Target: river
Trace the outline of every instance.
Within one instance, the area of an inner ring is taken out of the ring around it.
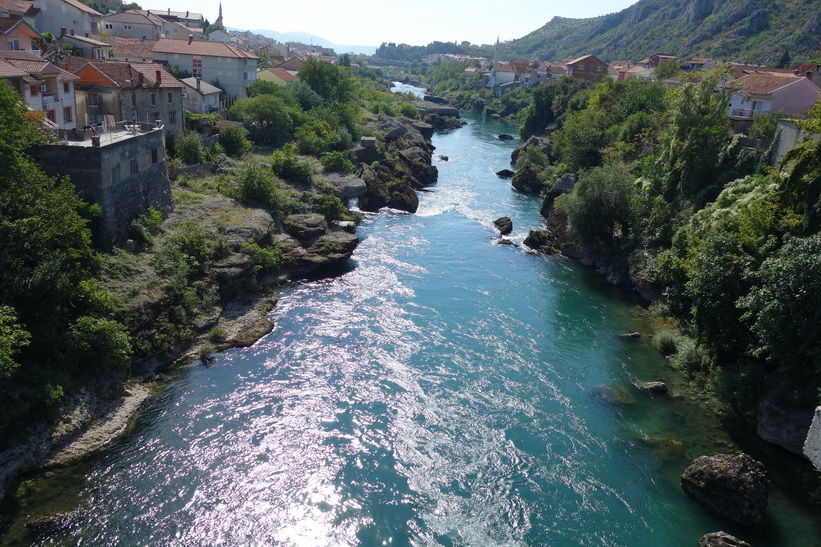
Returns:
[[[513,219],[512,241],[520,245],[529,229],[540,227],[538,198],[519,194],[493,173],[509,166],[509,155],[518,142],[501,142],[495,135],[517,131],[506,123],[469,116],[466,128],[434,135],[439,182],[421,195],[416,215],[387,211],[366,215],[359,231],[362,241],[349,264],[326,279],[299,282],[284,290],[271,316],[275,329],[250,348],[225,351],[207,366],[197,362],[173,371],[163,392],[148,403],[131,431],[97,457],[30,482],[2,543],[56,545],[448,545],[694,545],[702,534],[723,529],[759,545],[818,545],[819,525],[776,490],[771,497],[772,519],[765,532],[751,533],[708,513],[682,493],[677,479],[692,457],[733,448],[711,417],[679,394],[673,374],[647,340],[651,324],[638,299],[572,262],[530,254],[521,247],[499,245],[491,221],[504,215]],[[27,537],[20,523],[24,514],[72,510],[82,517],[60,536]],[[633,380],[670,379],[672,395],[651,397],[630,386]],[[635,402],[615,405],[594,394],[602,384],[622,386]],[[623,340],[617,333],[639,330],[645,334],[640,340]]]

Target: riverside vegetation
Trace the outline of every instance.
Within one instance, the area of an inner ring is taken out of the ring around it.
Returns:
[[[173,188],[175,211],[166,219],[151,209],[133,220],[127,249],[95,243],[94,220],[99,208],[80,199],[68,179],[49,178],[26,156],[26,148],[42,139],[11,87],[0,86],[0,153],[0,390],[5,406],[0,416],[0,448],[5,449],[26,440],[36,428],[78,429],[84,426],[67,418],[75,406],[103,407],[105,401],[119,397],[130,378],[149,378],[157,367],[185,357],[206,357],[217,348],[250,344],[270,327],[264,316],[276,299],[275,288],[287,279],[349,257],[358,239],[352,232],[356,220],[328,182],[329,175],[353,176],[354,162],[366,155],[369,167],[395,163],[396,153],[380,132],[377,116],[402,116],[403,124],[422,117],[407,96],[392,95],[375,80],[375,73],[308,60],[297,81],[283,88],[261,81],[254,82],[248,99],[236,102],[230,114],[245,123],[222,131],[219,143],[208,149],[193,131],[168,139],[168,168],[178,176]],[[386,167],[382,171],[394,179],[391,189],[408,185],[408,177]],[[247,325],[232,320],[248,309],[256,309],[257,325]],[[362,135],[374,135],[376,147],[354,153]],[[310,231],[309,239],[298,235],[302,229]]]

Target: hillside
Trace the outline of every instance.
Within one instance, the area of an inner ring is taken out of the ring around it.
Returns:
[[[794,60],[810,60],[818,56],[821,48],[821,0],[642,0],[618,13],[586,19],[572,19],[556,17],[539,29],[503,47],[503,56],[560,60],[591,53],[609,62],[623,59],[637,61],[655,52],[663,52],[683,57],[710,57],[718,59],[770,63],[777,61],[786,49]]]

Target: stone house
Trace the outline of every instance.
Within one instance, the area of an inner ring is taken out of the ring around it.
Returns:
[[[166,71],[161,65],[150,63],[137,63],[73,59],[74,73],[78,78],[78,108],[83,125],[103,123],[108,115],[112,117],[115,123],[131,123],[135,121],[148,124],[155,124],[158,120],[167,133],[175,133],[183,129],[185,122],[182,101],[182,96],[185,86]]]
[[[84,4],[78,0],[33,0],[32,6],[27,12],[26,16],[34,16],[34,27],[41,33],[48,32],[56,36],[64,34],[77,35],[87,37],[100,32],[101,26],[102,14]],[[65,28],[65,32],[60,31]]]
[[[81,57],[93,59],[107,59],[109,56],[109,46],[107,43],[91,38],[83,36],[71,34],[64,34],[59,37],[59,42],[70,44],[79,51]]]
[[[594,82],[599,82],[608,76],[608,64],[603,62],[593,55],[586,55],[570,61],[566,63],[567,75],[575,78],[588,80]]]
[[[154,47],[152,52],[154,61],[168,64],[208,82],[218,82],[229,97],[247,98],[247,89],[256,78],[259,57],[227,43],[189,40],[161,39]]]
[[[4,79],[16,90],[25,101],[29,109],[43,112],[50,128],[60,132],[71,131],[77,127],[77,110],[75,90],[75,82],[80,79],[73,74],[31,53],[23,51],[0,50],[0,62],[5,68],[0,75]]]
[[[98,39],[107,43],[109,47],[109,51],[110,59],[114,60],[138,62],[152,62],[153,58],[152,50],[158,40],[146,40],[131,38],[124,38],[116,36],[107,35],[105,36],[97,36]]]

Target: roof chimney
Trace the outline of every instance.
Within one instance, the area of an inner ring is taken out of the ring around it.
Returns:
[[[142,72],[139,72],[138,75],[138,83],[140,87],[142,87],[144,83],[144,76]]]
[[[61,37],[65,36],[67,32],[67,28],[65,27],[61,27],[60,30],[60,37]]]
[[[73,30],[72,28],[70,32],[71,36],[74,36],[75,34],[74,28]]]
[[[189,11],[186,11],[186,17],[187,19],[189,15]]]
[[[156,70],[156,79],[157,83],[162,83],[162,74],[161,70]]]
[[[192,42],[193,40],[193,34],[189,34],[189,38],[188,42],[189,46]]]
[[[200,84],[201,80],[198,76],[196,79],[196,87],[197,91],[200,91]]]

